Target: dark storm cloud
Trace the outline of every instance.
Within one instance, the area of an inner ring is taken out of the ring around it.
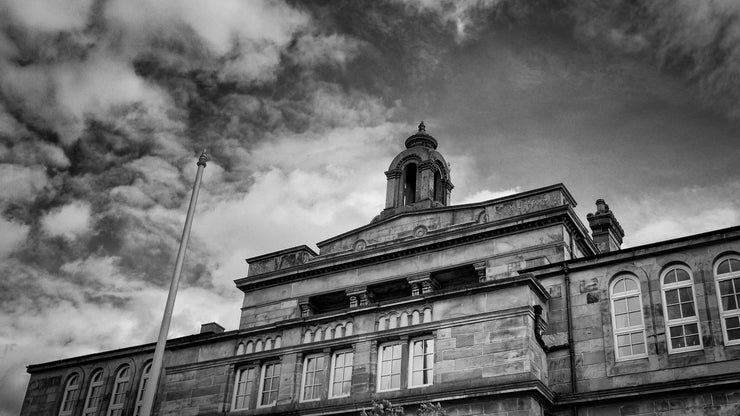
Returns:
[[[734,123],[740,116],[738,7],[736,3],[671,1],[424,1],[266,2],[231,0],[207,3],[175,0],[41,1],[6,0],[0,7],[0,232],[0,271],[9,278],[0,281],[0,323],[2,373],[10,374],[0,384],[13,387],[0,394],[0,412],[17,412],[27,364],[153,340],[181,231],[199,151],[205,146],[214,157],[207,167],[178,304],[188,306],[177,312],[173,326],[179,336],[195,329],[199,321],[228,310],[230,322],[238,316],[239,301],[230,281],[245,274],[243,258],[269,250],[316,241],[368,221],[382,208],[384,171],[399,145],[398,140],[422,118],[431,117],[430,131],[450,139],[440,142],[454,169],[457,197],[498,195],[543,184],[580,166],[569,178],[592,194],[587,182],[619,173],[623,186],[656,185],[644,177],[677,178],[682,166],[690,166],[694,176],[708,179],[727,167]],[[715,139],[712,169],[680,156],[698,151],[701,131]],[[695,193],[666,188],[664,198],[677,198],[688,208]],[[731,208],[717,207],[710,223],[719,224],[736,214]],[[658,234],[675,226],[676,212],[644,234]],[[633,206],[646,208],[661,201],[635,200]],[[665,145],[662,164],[649,158]],[[718,199],[725,188],[719,187],[703,195]],[[27,352],[40,338],[44,351]],[[103,325],[104,321],[118,321],[117,329]],[[635,218],[645,213],[625,208]]]

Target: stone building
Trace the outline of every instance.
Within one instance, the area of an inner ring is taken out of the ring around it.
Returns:
[[[624,231],[604,200],[598,200],[586,227],[574,213],[575,201],[562,183],[480,203],[450,205],[453,187],[449,166],[422,124],[387,170],[386,208],[366,225],[318,243],[318,253],[304,245],[247,259],[248,275],[234,281],[244,296],[239,329],[228,331],[213,323],[203,325],[201,333],[168,341],[163,372],[159,381],[154,413],[161,415],[235,414],[356,415],[376,397],[405,407],[411,415],[421,402],[439,402],[450,415],[740,415],[740,226],[622,250]],[[147,376],[154,345],[150,344],[29,366],[31,376],[21,415],[136,415]]]

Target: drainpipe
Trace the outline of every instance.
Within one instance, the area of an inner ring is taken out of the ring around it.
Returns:
[[[565,298],[567,322],[570,365],[571,393],[577,393],[577,388],[575,366],[575,358],[573,334],[573,329],[571,307],[571,301],[570,280],[568,267],[566,263],[562,263],[562,268],[564,275],[564,280],[566,296]],[[578,411],[577,406],[574,405],[572,409],[573,415],[577,415]]]

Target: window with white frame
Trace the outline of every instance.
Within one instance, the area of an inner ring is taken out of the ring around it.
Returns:
[[[151,374],[151,368],[152,364],[150,361],[144,368],[141,379],[139,388],[136,399],[136,404],[135,409],[134,416],[139,416],[143,404],[143,400],[144,394],[148,384]]]
[[[126,397],[128,393],[131,376],[130,366],[126,365],[119,369],[116,375],[107,416],[122,416]]]
[[[252,398],[255,388],[257,368],[253,366],[244,368],[238,370],[236,374],[233,403],[232,401],[232,410],[248,409],[251,405]]]
[[[740,256],[734,255],[721,258],[715,263],[714,272],[717,291],[720,306],[721,322],[724,340],[726,345],[740,344]]]
[[[323,354],[308,355],[304,361],[302,381],[302,388],[301,401],[312,401],[319,400],[322,396],[322,390],[325,389],[325,366],[326,356]]]
[[[332,356],[330,388],[329,397],[332,398],[345,397],[350,395],[351,387],[353,364],[353,350],[336,351]]]
[[[259,407],[264,407],[276,405],[277,399],[281,364],[277,362],[266,363],[262,368],[262,372],[259,393]]]
[[[98,411],[103,395],[104,380],[103,375],[103,370],[99,369],[93,373],[84,407],[83,414],[84,416],[91,415],[95,415]]]
[[[60,407],[59,416],[65,416],[73,414],[79,393],[80,387],[80,379],[79,375],[75,373],[69,377],[65,386]]]
[[[434,355],[434,338],[423,338],[410,341],[410,359],[411,365],[409,366],[410,378],[410,387],[418,387],[431,385],[433,381]]]
[[[661,281],[663,304],[667,338],[668,348],[669,353],[683,352],[701,349],[702,345],[701,335],[696,307],[696,302],[693,287],[693,279],[690,269],[682,265],[675,265],[666,269],[661,275]]]
[[[395,342],[381,345],[379,349],[378,366],[378,391],[386,391],[397,390],[401,388],[402,360],[402,352],[403,342]]]
[[[623,275],[616,278],[610,286],[611,313],[613,325],[613,333],[616,357],[617,360],[626,360],[647,357],[641,295],[639,281],[634,276]]]

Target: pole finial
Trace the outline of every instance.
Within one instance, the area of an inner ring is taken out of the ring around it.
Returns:
[[[425,131],[425,125],[422,119],[418,127],[418,132],[420,133],[424,133]]]
[[[209,159],[205,149],[204,148],[202,152],[196,165],[206,167],[206,163]]]

